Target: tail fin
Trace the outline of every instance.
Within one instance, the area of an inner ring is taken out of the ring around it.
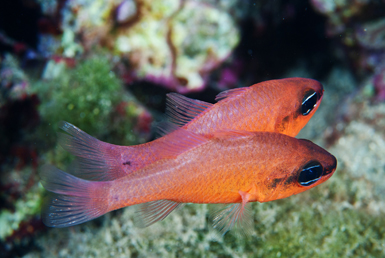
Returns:
[[[116,179],[127,175],[121,164],[121,156],[122,148],[128,148],[126,147],[110,144],[103,142],[87,134],[73,125],[67,122],[60,122],[59,127],[68,134],[60,133],[59,142],[64,149],[77,157],[71,170],[71,174],[74,174],[75,176],[89,180],[102,181],[107,181]]]
[[[104,186],[107,182],[98,182],[83,180],[62,171],[51,165],[44,165],[40,172],[41,182],[46,189],[54,193],[47,198],[43,203],[42,212],[42,219],[44,224],[50,227],[66,227],[80,224],[98,217],[109,211],[107,199],[106,201],[107,195],[103,192]]]

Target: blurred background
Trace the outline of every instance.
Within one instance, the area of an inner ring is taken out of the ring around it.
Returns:
[[[0,257],[385,257],[385,157],[385,0],[257,0],[8,0],[0,2]],[[38,170],[42,164],[50,163],[65,170],[73,158],[56,144],[57,123],[62,120],[70,122],[98,139],[120,145],[141,144],[155,138],[154,125],[164,119],[166,93],[174,92],[213,103],[217,93],[228,89],[248,86],[262,81],[287,77],[307,77],[321,81],[326,91],[320,108],[298,137],[307,138],[324,147],[338,158],[338,170],[329,181],[307,192],[279,201],[253,204],[254,228],[250,239],[230,234],[218,239],[209,227],[208,205],[188,205],[163,221],[145,229],[133,227],[134,208],[127,208],[113,212],[91,222],[65,229],[48,229],[40,220],[40,205],[45,192],[39,183]]]

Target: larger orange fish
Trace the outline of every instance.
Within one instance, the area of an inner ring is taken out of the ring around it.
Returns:
[[[199,134],[208,135],[221,130],[235,130],[275,132],[291,136],[295,136],[306,124],[318,108],[323,96],[323,86],[315,80],[302,78],[287,78],[289,79],[274,80],[262,82],[249,87],[234,89],[220,93],[217,97],[218,103],[212,104],[187,98],[178,94],[168,94],[167,113],[173,123],[188,131]],[[88,135],[69,123],[62,123],[61,128],[69,134],[61,134],[60,143],[64,148],[79,158],[78,167],[74,170],[77,176],[87,179],[100,180],[112,180],[122,177],[142,168],[158,160],[169,157],[167,152],[163,152],[163,144],[177,139],[180,135],[172,132],[165,136],[149,143],[133,146],[117,146],[100,141]],[[166,133],[172,131],[168,128],[163,128]]]
[[[70,175],[51,166],[45,167],[41,173],[41,180],[46,189],[57,194],[48,201],[43,211],[43,222],[50,227],[64,227],[79,224],[102,215],[107,212],[131,205],[142,204],[139,209],[144,227],[164,218],[183,203],[224,203],[230,205],[216,214],[214,220],[214,226],[224,233],[241,221],[245,221],[245,205],[250,202],[265,202],[283,198],[300,193],[324,182],[334,173],[337,163],[336,158],[320,147],[307,140],[303,140],[276,133],[266,132],[222,131],[206,136],[195,134],[184,129],[180,129],[174,132],[176,140],[163,145],[163,152],[175,158],[159,160],[136,172],[112,181],[89,181]]]

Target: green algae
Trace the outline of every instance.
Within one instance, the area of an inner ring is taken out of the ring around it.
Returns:
[[[66,121],[71,123],[93,136],[104,140],[127,145],[145,141],[145,137],[138,137],[138,132],[133,132],[138,116],[145,111],[128,92],[124,91],[122,84],[113,71],[108,58],[101,56],[95,56],[80,63],[72,69],[63,69],[55,78],[34,83],[32,87],[33,91],[38,95],[42,103],[39,108],[39,112],[43,119],[46,125],[42,131],[50,132],[52,137],[56,137],[55,133],[58,121]],[[117,111],[117,107],[124,102],[121,114]]]
[[[23,197],[17,200],[14,204],[14,210],[4,209],[0,210],[0,240],[4,241],[8,237],[16,230],[18,229],[21,222],[26,221],[36,216],[40,213],[41,199],[42,192],[44,191],[43,187],[36,183]],[[14,173],[31,174],[31,168],[27,168],[21,172],[12,172]]]
[[[151,123],[151,115],[129,92],[125,91],[121,81],[112,70],[110,59],[102,55],[96,55],[79,63],[73,68],[67,68],[62,62],[51,64],[50,68],[46,70],[46,74],[54,71],[52,78],[35,82],[31,86],[31,92],[36,93],[40,100],[39,111],[42,121],[32,138],[38,141],[45,140],[41,144],[45,153],[42,157],[43,163],[49,163],[54,164],[64,169],[72,162],[74,157],[56,145],[59,130],[58,121],[67,121],[94,137],[109,143],[124,145],[130,145],[146,142],[150,135],[150,131],[144,131],[137,125],[144,114],[148,120],[147,124]]]
[[[108,131],[109,117],[115,104],[119,101],[122,94],[122,89],[120,81],[111,70],[108,59],[100,57],[95,57],[78,64],[74,69],[65,70],[58,78],[43,82],[35,83],[34,88],[42,101],[39,112],[44,119],[54,124],[62,120],[67,121],[79,126],[88,133],[102,135]]]

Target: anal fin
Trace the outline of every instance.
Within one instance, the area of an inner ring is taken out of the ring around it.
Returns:
[[[159,201],[154,201],[137,205],[137,215],[135,219],[135,224],[139,227],[146,227],[151,225],[166,218],[171,212],[180,208],[185,204],[168,200],[157,200]]]

